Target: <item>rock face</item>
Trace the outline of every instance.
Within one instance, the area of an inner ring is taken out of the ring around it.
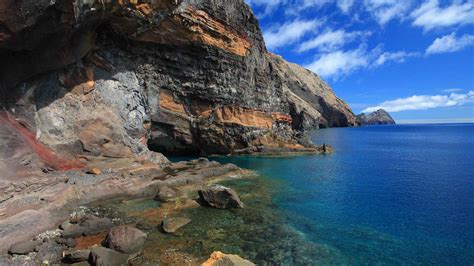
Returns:
[[[14,116],[35,133],[39,141],[56,151],[69,155],[82,154],[117,158],[146,153],[148,149],[171,154],[189,153],[212,154],[249,153],[261,151],[260,147],[296,150],[313,147],[303,133],[314,128],[356,125],[355,117],[349,108],[318,76],[267,51],[257,21],[249,7],[241,0],[146,0],[142,1],[122,0],[101,1],[97,0],[71,0],[61,1],[39,0],[35,1],[3,1],[0,5],[0,53],[1,107],[14,112]]]
[[[192,220],[187,218],[181,217],[177,217],[173,218],[165,219],[162,223],[162,228],[164,232],[169,233],[176,233],[177,230],[190,223],[191,221]]]
[[[363,113],[357,116],[357,120],[360,125],[391,125],[396,124],[396,123],[390,115],[389,113],[382,109],[380,109],[367,115]]]
[[[214,186],[198,191],[201,202],[206,205],[210,207],[221,209],[236,208],[243,208],[244,206],[237,193],[233,189],[229,188],[219,185],[214,185]]]

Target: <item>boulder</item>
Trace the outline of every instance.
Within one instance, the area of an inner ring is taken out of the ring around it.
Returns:
[[[55,242],[50,241],[52,242],[46,242],[41,245],[37,247],[37,254],[35,258],[35,261],[41,265],[44,264],[53,264],[58,263],[62,260],[63,250],[65,249]]]
[[[211,255],[209,259],[200,266],[251,266],[255,265],[255,264],[236,255],[226,254],[223,253],[218,251],[214,251]]]
[[[210,207],[221,209],[234,208],[243,208],[244,206],[237,193],[233,189],[223,186],[219,185],[215,185],[208,188],[198,191],[201,203]]]
[[[25,255],[35,250],[36,247],[42,243],[38,241],[23,241],[25,242],[20,242],[12,245],[9,250],[9,253],[13,255]]]
[[[128,255],[123,254],[119,252],[103,247],[95,247],[91,249],[90,257],[89,260],[92,265],[101,266],[126,266],[128,263]]]
[[[71,226],[63,231],[63,237],[77,237],[85,235],[94,235],[107,230],[114,226],[111,220],[107,218],[100,218],[96,216],[88,214],[81,218],[81,219],[78,223]]]
[[[158,190],[158,192],[156,196],[155,195],[155,200],[161,201],[163,202],[167,202],[171,201],[177,197],[177,194],[175,190],[167,186],[161,186]]]
[[[56,239],[56,243],[72,248],[76,246],[77,245],[77,241],[75,239],[71,238],[64,238],[60,237]]]
[[[123,225],[121,226],[115,227],[110,230],[106,238],[106,246],[109,248],[122,253],[130,255],[136,255],[140,253],[147,237],[147,234],[143,232],[138,229],[128,226]]]
[[[65,252],[64,257],[64,262],[67,263],[76,263],[86,261],[89,259],[91,252],[90,250],[73,250],[75,251]]]
[[[176,218],[171,218],[163,220],[162,224],[162,228],[164,232],[169,233],[174,233],[179,229],[184,226],[190,223],[191,221],[192,220],[187,218],[181,217],[174,217]]]

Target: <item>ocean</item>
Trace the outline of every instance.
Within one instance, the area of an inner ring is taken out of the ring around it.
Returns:
[[[397,264],[474,265],[474,124],[441,124],[437,125],[404,125],[322,129],[313,132],[311,136],[314,143],[332,145],[336,151],[332,154],[285,157],[224,157],[212,158],[222,162],[230,162],[258,172],[262,178],[278,184],[272,191],[272,208],[278,209],[286,224],[300,234],[302,238],[323,250],[313,257],[307,258],[306,262],[340,264]]]

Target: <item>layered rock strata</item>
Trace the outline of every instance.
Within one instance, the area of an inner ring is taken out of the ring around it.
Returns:
[[[148,148],[170,154],[190,153],[213,154],[250,153],[268,150],[295,151],[314,148],[305,137],[305,131],[319,127],[350,126],[355,124],[355,117],[347,105],[315,74],[267,52],[258,23],[249,7],[241,0],[107,0],[73,0],[59,1],[39,0],[35,1],[5,1],[0,4],[0,71],[2,106],[36,134],[38,140],[54,150],[70,156],[81,154],[119,158],[146,153]]]

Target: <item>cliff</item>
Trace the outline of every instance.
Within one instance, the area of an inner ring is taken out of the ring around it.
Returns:
[[[169,154],[231,154],[276,151],[298,151],[315,150],[304,133],[314,128],[352,126],[356,124],[355,116],[347,105],[315,74],[270,53],[266,49],[258,23],[250,8],[241,0],[110,0],[18,1],[9,0],[0,2],[0,53],[1,107],[35,135],[38,141],[58,153],[73,156],[80,154],[118,158],[147,154],[148,149]]]
[[[357,122],[361,125],[389,125],[396,124],[396,123],[390,115],[389,113],[382,109],[380,109],[367,115],[363,113],[357,116]]]

